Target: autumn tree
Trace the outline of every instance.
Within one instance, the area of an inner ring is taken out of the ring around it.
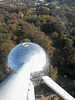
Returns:
[[[1,73],[0,81],[2,81],[7,75],[5,69],[6,71],[6,61],[8,54],[14,45],[11,40],[7,40],[6,42],[2,43],[0,43],[0,75]]]
[[[61,70],[62,68],[62,72],[65,72],[69,74],[69,76],[70,74],[73,79],[74,77],[74,73],[73,75],[75,67],[74,68],[75,64],[75,61],[74,63],[75,56],[74,58],[75,54],[74,49],[75,49],[73,43],[74,43],[74,39],[71,35],[67,34],[61,34],[60,37],[54,40],[53,40],[55,48],[56,48],[53,54],[53,60],[52,58],[53,62],[52,60],[54,66],[55,66],[59,67],[57,68]]]
[[[55,69],[52,64],[50,67],[50,71],[49,76],[54,80],[56,80],[58,78],[57,73],[58,75],[58,71],[56,67]]]
[[[39,31],[34,34],[33,42],[37,43],[43,47],[48,53],[50,57],[52,56],[54,49],[51,45],[51,41],[49,37],[47,36],[42,32]]]

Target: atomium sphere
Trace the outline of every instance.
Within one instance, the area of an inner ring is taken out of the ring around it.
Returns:
[[[33,80],[34,85],[39,85],[39,84],[41,81],[42,80],[41,77],[48,74],[49,70],[50,62],[49,64],[49,59],[47,54],[43,48],[37,44],[29,42],[25,42],[27,43],[23,43],[19,44],[13,48],[10,52],[8,56],[8,68],[10,68],[10,69],[18,71],[20,68],[28,62],[29,63],[31,67],[30,68],[30,78],[32,82]]]

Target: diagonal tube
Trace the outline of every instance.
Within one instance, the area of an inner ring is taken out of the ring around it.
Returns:
[[[61,97],[65,100],[75,100],[72,96],[68,93],[61,87],[48,76],[43,76],[42,78],[45,84],[49,87],[54,91]]]
[[[30,65],[31,64],[27,63],[26,64],[22,66],[19,70],[15,72],[11,75],[5,80],[0,84],[0,100],[26,100],[27,96],[29,82],[30,76],[30,72],[29,68],[30,70]]]

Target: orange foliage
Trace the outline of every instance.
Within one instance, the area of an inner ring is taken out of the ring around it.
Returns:
[[[14,23],[15,24],[10,24],[8,25],[11,30],[14,31],[16,30],[16,24]]]
[[[4,18],[4,15],[2,14],[0,14],[0,20],[1,22]]]
[[[58,72],[56,68],[55,67],[54,69],[52,64],[50,67],[50,77],[54,80],[58,79],[57,78],[57,74]]]
[[[0,48],[0,52],[2,56],[6,56],[12,48],[13,46],[14,48],[14,45],[11,40],[7,40],[5,43],[1,43]]]
[[[13,37],[14,42],[15,41],[16,41],[18,37],[15,35]]]

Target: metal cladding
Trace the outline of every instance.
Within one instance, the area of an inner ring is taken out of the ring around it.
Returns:
[[[39,85],[40,81],[41,83],[42,78],[41,77],[48,74],[49,70],[49,65],[50,65],[48,56],[43,48],[37,44],[29,42],[25,42],[27,43],[22,43],[14,47],[11,51],[8,56],[8,69],[14,70],[17,71],[23,66],[25,66],[26,63],[29,63],[31,67],[30,68],[30,77],[31,81],[35,84],[33,85]]]

